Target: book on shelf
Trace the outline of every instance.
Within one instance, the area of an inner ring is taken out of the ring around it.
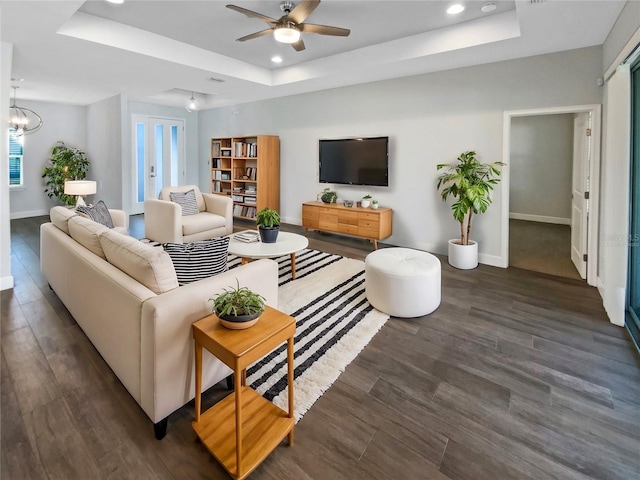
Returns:
[[[238,204],[234,204],[233,213],[234,216],[239,216],[249,218],[255,218],[256,214],[256,207],[245,206]]]
[[[256,197],[249,197],[245,196],[243,202],[244,200],[244,203],[252,204],[256,204],[257,202],[257,201]]]
[[[220,193],[222,192],[221,185],[219,181],[214,181],[212,187],[212,191],[216,193]]]
[[[240,203],[244,202],[245,198],[241,195],[238,195],[234,193],[232,196],[232,200],[235,202],[240,202]]]
[[[212,156],[220,156],[221,152],[221,142],[219,141],[212,141]]]
[[[234,142],[233,147],[233,152],[235,157],[257,157],[257,143],[253,142],[247,142],[237,141],[239,142]]]

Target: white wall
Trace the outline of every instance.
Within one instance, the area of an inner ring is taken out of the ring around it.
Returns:
[[[123,190],[122,186],[123,180],[123,154],[122,109],[121,96],[118,95],[86,107],[86,153],[92,164],[86,179],[97,180],[97,192],[92,200],[103,200],[109,208],[122,208]]]
[[[636,0],[628,0],[626,4],[608,35],[603,47],[603,72],[610,68],[617,57],[640,27],[640,1]]]
[[[555,223],[570,223],[571,211],[573,141],[573,114],[548,115],[513,117],[511,125],[510,186],[509,210],[512,217],[528,220],[541,221],[556,219]]]
[[[42,177],[43,169],[49,165],[49,159],[52,147],[59,141],[63,141],[67,145],[84,150],[86,134],[86,107],[29,101],[20,101],[18,94],[18,105],[31,109],[39,114],[43,120],[43,127],[35,133],[24,136],[24,187],[11,189],[11,218],[21,218],[48,214],[51,207],[61,203],[56,199],[51,199],[44,193],[45,181]]]
[[[474,149],[482,161],[496,161],[502,159],[502,133],[503,111],[512,110],[602,103],[601,88],[596,85],[596,79],[602,75],[602,54],[600,46],[582,49],[337,89],[205,111],[200,114],[200,166],[206,165],[209,155],[209,138],[215,136],[258,134],[276,134],[281,138],[281,214],[286,222],[301,224],[301,203],[314,199],[324,186],[318,183],[318,138],[334,137],[390,135],[390,188],[335,187],[342,198],[357,198],[368,192],[380,200],[380,205],[394,208],[392,244],[445,253],[447,239],[457,237],[458,227],[450,215],[450,205],[442,203],[436,189],[436,164],[455,160],[462,151]],[[501,250],[501,190],[495,190],[493,205],[485,215],[476,219],[472,237],[480,243],[481,262],[499,265]]]
[[[3,127],[0,131],[0,173],[0,290],[11,289],[14,283],[11,266],[10,208],[9,179],[8,153],[9,149],[8,142],[8,129]],[[13,45],[2,42],[0,46],[0,111],[5,112],[9,110],[10,83]]]

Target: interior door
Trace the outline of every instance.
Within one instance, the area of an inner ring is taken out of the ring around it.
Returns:
[[[133,186],[132,214],[143,213],[144,200],[148,198],[157,198],[161,189],[166,186],[185,184],[184,135],[184,120],[178,119],[149,117],[141,115],[134,115],[132,119],[133,131],[133,171],[135,172]]]
[[[586,112],[575,114],[574,119],[573,173],[572,178],[571,235],[571,258],[582,279],[586,279],[587,270],[587,235],[589,202],[588,198],[589,186],[589,168],[591,152],[591,113]]]

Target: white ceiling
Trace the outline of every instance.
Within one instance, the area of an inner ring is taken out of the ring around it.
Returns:
[[[382,1],[324,0],[306,21],[351,29],[350,37],[333,37],[302,33],[307,49],[299,53],[269,35],[239,43],[236,39],[268,27],[262,20],[248,17],[224,7],[228,2],[278,19],[282,14],[278,1],[168,1],[128,0],[120,6],[102,1],[0,1],[1,41],[14,44],[12,77],[23,78],[17,98],[85,105],[122,93],[131,100],[183,107],[192,90],[205,108],[220,106],[349,85],[602,44],[626,2],[613,0],[494,0],[498,9],[486,15],[480,9],[488,0],[463,0],[466,10],[455,17],[444,12],[454,1]],[[284,58],[281,64],[273,64],[270,59],[276,54]]]

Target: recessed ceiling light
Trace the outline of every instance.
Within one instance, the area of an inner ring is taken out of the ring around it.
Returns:
[[[123,4],[125,0],[105,0],[109,3],[118,4]]]
[[[453,4],[447,9],[447,13],[450,14],[458,14],[462,12],[465,8],[463,5],[459,4]]]
[[[283,60],[281,56],[276,55],[271,58],[271,61],[275,63],[282,63]]]
[[[495,3],[493,2],[489,2],[482,5],[481,10],[484,13],[488,13],[494,11],[497,7]]]

